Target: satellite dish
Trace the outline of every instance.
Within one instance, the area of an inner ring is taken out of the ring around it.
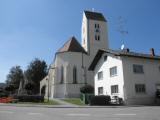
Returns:
[[[124,48],[124,44],[121,45],[121,50],[125,49]]]
[[[92,8],[92,12],[96,11],[94,10],[96,9]]]

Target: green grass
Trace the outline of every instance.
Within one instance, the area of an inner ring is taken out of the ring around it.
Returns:
[[[14,104],[27,104],[40,105],[61,105],[59,103],[53,100],[49,100],[49,101],[45,99],[44,102],[37,103],[35,102],[18,102]]]
[[[78,98],[70,98],[66,99],[63,99],[63,101],[73,104],[81,106],[82,106],[86,105]]]

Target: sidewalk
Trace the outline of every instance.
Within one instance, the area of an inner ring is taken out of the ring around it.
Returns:
[[[146,106],[148,105],[122,105],[124,106],[116,105],[100,106],[91,106],[85,105],[87,106],[81,106],[73,104],[66,102],[61,99],[56,98],[52,98],[52,99],[49,100],[53,100],[57,102],[58,103],[60,104],[58,105],[47,105],[37,104],[39,103],[35,104],[28,104],[30,103],[26,104],[12,103],[0,103],[0,106],[8,106],[23,107],[35,107],[50,108],[121,108],[136,107],[147,107],[151,105]],[[160,107],[160,106],[154,105],[152,106],[155,107]]]
[[[58,106],[69,107],[80,107],[77,105],[69,103],[57,98],[53,98],[49,100],[53,100],[59,103],[60,105]]]
[[[43,105],[36,103],[38,104],[34,104],[24,103],[25,104],[21,103],[20,104],[18,103],[0,103],[0,106],[8,106],[23,107],[37,107],[52,108],[75,108],[82,107],[80,106],[66,102],[60,99],[55,98],[57,99],[53,98],[49,100],[53,100],[58,103],[60,104],[58,105]]]

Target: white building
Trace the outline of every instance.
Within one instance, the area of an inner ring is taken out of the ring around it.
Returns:
[[[156,56],[154,53],[154,49],[151,49],[151,54],[143,54],[132,52],[129,51],[129,49],[116,51],[115,50],[111,50],[107,49],[109,50],[99,50],[97,54],[89,68],[91,70],[95,72],[95,77],[94,75],[95,83],[95,95],[104,95],[117,96],[123,98],[124,102],[127,104],[151,104],[155,102],[155,93],[157,89],[160,89],[160,56]]]
[[[57,52],[54,59],[53,64],[51,64],[48,75],[40,82],[40,86],[41,92],[45,94],[46,97],[50,97],[51,98],[55,97],[58,98],[75,97],[79,97],[80,93],[80,87],[84,86],[86,84],[94,85],[94,72],[88,70],[89,65],[90,65],[94,58],[96,54],[100,49],[107,50],[108,48],[107,24],[106,20],[102,14],[96,12],[84,11],[83,15],[82,26],[82,45],[79,44],[75,37],[71,37]]]

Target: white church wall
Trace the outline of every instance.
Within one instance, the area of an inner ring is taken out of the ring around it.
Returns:
[[[55,82],[53,82],[57,84],[53,85],[55,94],[57,94],[56,97],[58,96],[59,97],[68,97],[66,96],[70,97],[73,96],[73,97],[80,93],[78,85],[79,86],[84,85],[83,71],[82,66],[82,53],[74,52],[66,52],[62,53],[58,53],[56,57],[55,64],[56,67],[59,72],[54,75],[57,75],[57,77],[55,77]],[[76,65],[77,71],[77,84],[73,84],[73,69]],[[61,74],[60,70],[61,66],[64,66],[64,83],[62,84],[59,83]],[[58,91],[60,92],[57,92]]]

